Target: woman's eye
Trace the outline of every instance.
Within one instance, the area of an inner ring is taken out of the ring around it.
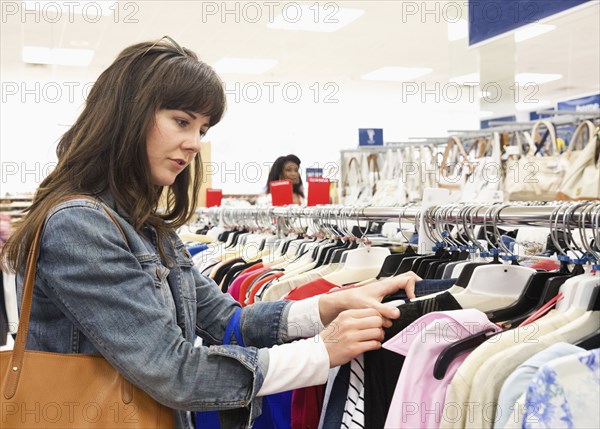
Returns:
[[[188,125],[190,123],[186,120],[180,119],[176,119],[176,123],[177,122],[179,126],[184,127]]]

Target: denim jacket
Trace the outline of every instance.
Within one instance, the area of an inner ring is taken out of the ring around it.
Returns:
[[[34,289],[27,349],[61,353],[100,353],[125,377],[160,403],[174,409],[177,427],[189,426],[188,411],[222,410],[220,415],[222,428],[247,428],[260,413],[261,401],[255,396],[262,385],[268,366],[268,347],[295,339],[287,335],[287,318],[291,302],[258,303],[243,309],[240,320],[241,334],[246,347],[239,347],[231,337],[231,345],[221,345],[227,324],[239,306],[229,295],[222,293],[213,281],[201,275],[194,266],[190,255],[175,232],[169,234],[162,243],[170,261],[162,261],[157,250],[157,238],[153,229],[145,228],[146,237],[137,233],[123,213],[111,210],[127,238],[127,242],[99,203],[81,198],[57,204],[47,215],[43,233]],[[196,335],[203,339],[203,347],[193,348]],[[102,199],[110,208],[113,204],[110,195]],[[21,298],[23,277],[18,278],[18,291]]]

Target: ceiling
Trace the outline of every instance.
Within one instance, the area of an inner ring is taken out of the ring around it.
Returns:
[[[342,82],[367,91],[399,87],[399,82],[376,82],[360,80],[362,75],[385,66],[426,67],[433,69],[431,73],[418,81],[446,83],[452,77],[489,69],[503,70],[501,78],[512,79],[516,72],[563,74],[564,78],[541,86],[538,98],[557,100],[600,92],[600,2],[593,0],[586,6],[544,21],[557,26],[556,30],[521,43],[491,42],[480,47],[470,48],[466,39],[448,42],[447,21],[434,16],[404,16],[401,1],[344,1],[334,3],[340,7],[364,9],[365,13],[355,21],[333,33],[290,31],[268,28],[268,2],[253,2],[262,8],[263,18],[258,22],[249,22],[241,8],[240,13],[207,15],[207,7],[222,7],[222,2],[165,1],[121,1],[118,5],[119,14],[96,19],[92,11],[92,18],[64,13],[56,23],[41,14],[26,14],[4,15],[1,30],[0,55],[2,80],[27,79],[65,79],[92,80],[109,65],[121,49],[135,42],[156,39],[168,34],[183,45],[197,52],[202,59],[211,64],[223,57],[272,58],[278,60],[278,65],[267,73],[259,76],[223,75],[224,80],[257,80],[268,81],[313,80]],[[21,61],[21,48],[27,45],[70,48],[84,47],[96,50],[94,58],[89,67],[38,66],[26,65]],[[227,2],[231,10],[244,7],[247,2]],[[480,58],[485,58],[485,68],[480,65]]]

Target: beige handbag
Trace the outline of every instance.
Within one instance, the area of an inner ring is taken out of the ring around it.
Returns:
[[[502,184],[502,174],[500,162],[500,135],[495,132],[490,140],[484,139],[478,139],[471,147],[468,154],[476,149],[476,154],[474,159],[472,159],[472,173],[466,175],[464,184],[461,195],[461,202],[485,202],[486,194],[495,191],[500,191]]]
[[[175,424],[173,411],[157,402],[146,393],[129,382],[100,355],[66,354],[24,350],[26,345],[36,270],[43,224],[37,230],[26,265],[22,303],[17,338],[13,350],[0,352],[1,395],[0,400],[0,427],[5,428],[161,428],[173,428]],[[106,212],[120,229],[118,224],[105,207]],[[82,195],[75,198],[90,198]]]
[[[439,188],[454,190],[461,190],[465,182],[465,178],[473,172],[472,165],[459,138],[452,135],[449,139],[442,157],[439,169],[439,175],[437,179],[437,184]]]
[[[600,146],[600,129],[598,129],[589,121],[583,121],[577,128],[570,143],[566,153],[570,164],[561,183],[555,198],[561,200],[595,200],[600,199],[600,158],[599,154]],[[583,149],[576,151],[573,150],[578,143],[582,138],[587,141]]]
[[[566,159],[559,154],[554,126],[548,121],[542,120],[536,122],[532,130],[529,145],[530,149],[526,155],[522,153],[518,159],[508,159],[506,165],[504,183],[505,200],[510,201],[553,201],[557,190],[564,176]],[[544,155],[536,155],[537,148],[533,142],[542,126],[548,130],[550,141],[544,145]]]

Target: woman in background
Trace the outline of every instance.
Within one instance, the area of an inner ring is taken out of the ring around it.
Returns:
[[[289,180],[292,182],[293,198],[293,204],[302,204],[305,196],[304,195],[303,185],[299,169],[301,162],[299,158],[295,155],[291,154],[290,155],[278,157],[273,164],[269,173],[266,188],[267,194],[271,194],[270,184],[272,181],[285,180]]]

